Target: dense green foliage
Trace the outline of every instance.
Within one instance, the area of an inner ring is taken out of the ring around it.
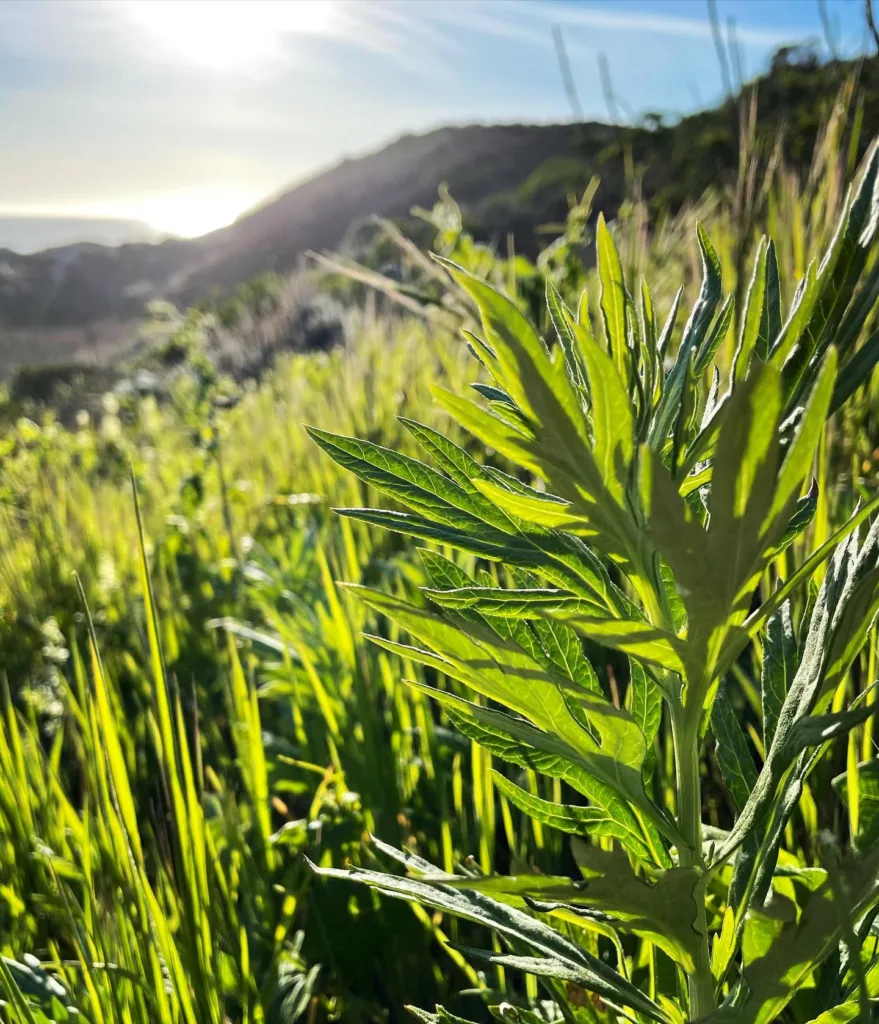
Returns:
[[[592,189],[570,210],[562,235],[535,259],[477,244],[448,196],[427,215],[435,263],[386,224],[387,251],[400,255],[403,280],[343,264],[405,311],[355,315],[345,347],[281,358],[255,382],[224,376],[210,354],[211,314],[195,309],[149,359],[171,368],[162,397],[114,393],[67,429],[52,417],[16,420],[0,437],[0,653],[0,1018],[13,1024],[79,1019],[110,1024],[403,1020],[405,1003],[446,1005],[439,1019],[612,1021],[624,1005],[640,1019],[855,1020],[876,992],[875,933],[863,914],[875,876],[875,588],[876,389],[868,380],[876,354],[875,162],[849,204],[846,105],[824,126],[807,179],[777,171],[741,217],[748,179],[648,228],[648,206],[634,194],[610,228],[591,214]],[[372,888],[316,879],[307,862],[326,872],[357,869]],[[246,303],[221,311],[232,330]],[[408,874],[381,872],[391,856]],[[456,335],[462,326],[481,366]]]
[[[879,807],[872,798],[878,764],[871,747],[836,780],[849,810],[849,855],[832,832],[812,837],[813,865],[779,856],[805,782],[832,745],[874,716],[874,685],[858,665],[879,605],[879,521],[859,536],[879,497],[852,512],[825,543],[790,558],[791,545],[813,521],[819,498],[811,477],[829,417],[866,381],[879,355],[879,337],[854,350],[874,300],[878,269],[865,273],[879,229],[879,149],[875,148],[820,264],[812,263],[785,313],[774,244],[759,244],[723,397],[716,356],[729,330],[731,303],[723,301],[720,259],[700,226],[702,285],[670,361],[680,295],[663,326],[646,282],[633,300],[613,238],[598,220],[599,310],[590,317],[587,291],[573,313],[550,281],[545,296],[556,339],[551,350],[513,300],[453,263],[440,264],[480,314],[481,332],[466,337],[492,383],[475,385],[487,407],[445,388],[435,396],[465,430],[516,468],[512,475],[479,462],[447,438],[432,434],[424,447],[439,470],[367,442],[312,429],[312,436],[335,460],[412,510],[343,509],[343,515],[469,552],[493,567],[474,576],[449,560],[425,556],[432,582],[423,594],[436,611],[369,588],[356,588],[361,599],[412,638],[407,646],[383,634],[371,638],[378,646],[437,671],[437,683],[412,685],[435,698],[461,732],[505,762],[563,780],[587,805],[542,801],[499,774],[500,791],[528,816],[574,835],[579,879],[525,870],[507,876],[449,872],[385,847],[414,878],[361,869],[319,871],[492,926],[502,939],[501,948],[464,951],[473,961],[511,968],[542,979],[557,1018],[616,1019],[627,1009],[640,1020],[766,1023],[779,1019],[795,999],[792,1020],[872,1020],[870,1000],[879,994],[879,949],[873,925],[879,906]],[[759,771],[723,681],[757,640],[762,671],[756,741],[763,753]],[[735,814],[728,828],[706,827],[702,811],[702,744],[709,735]],[[622,658],[627,697],[603,685],[596,670],[610,650]],[[578,938],[583,931],[616,944],[616,970]],[[600,996],[606,1009],[583,1014],[564,982]],[[664,720],[674,756],[657,766],[655,741]],[[660,957],[676,963],[680,979],[657,977]],[[585,657],[581,637],[603,652]]]

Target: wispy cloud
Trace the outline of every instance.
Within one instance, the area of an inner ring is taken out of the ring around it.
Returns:
[[[640,35],[655,35],[680,39],[712,39],[712,29],[708,17],[699,18],[657,13],[642,9],[591,6],[546,2],[535,3],[528,0],[492,0],[473,4],[440,3],[431,6],[430,18],[486,34],[541,46],[552,45],[549,37],[535,32],[536,24],[576,28],[593,28]],[[767,48],[775,47],[802,37],[802,29],[794,26],[760,26],[737,22],[735,29],[737,40],[744,45]]]
[[[522,16],[532,18],[539,13],[542,18],[562,25],[612,29],[633,33],[659,35],[678,38],[711,39],[712,30],[708,16],[700,18],[654,13],[641,9],[628,9],[620,7],[598,7],[552,3],[529,4],[520,0],[504,0],[504,6],[515,10]],[[757,26],[738,22],[735,29],[738,40],[744,44],[765,47],[777,46],[801,36],[802,30],[788,26]]]

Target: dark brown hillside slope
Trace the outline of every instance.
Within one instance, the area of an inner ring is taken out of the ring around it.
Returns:
[[[404,217],[414,204],[430,204],[443,180],[462,201],[476,203],[485,198],[487,187],[493,192],[516,188],[546,160],[560,153],[571,153],[577,128],[569,125],[449,128],[401,139],[377,153],[347,161],[276,198],[225,228],[195,240],[121,246],[77,245],[26,256],[0,250],[0,320],[7,328],[60,328],[138,317],[149,299],[163,297],[186,306],[213,290],[226,290],[264,270],[288,270],[303,251],[337,246],[352,222],[372,213],[390,217]]]

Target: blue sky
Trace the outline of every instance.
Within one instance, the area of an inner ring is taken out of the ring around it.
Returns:
[[[588,118],[608,119],[598,71],[598,54],[606,55],[615,90],[633,116],[655,109],[674,117],[718,100],[723,91],[704,0],[291,0],[0,0],[0,131],[5,154],[0,164],[0,214],[119,216],[143,219],[161,230],[190,234],[217,227],[272,193],[342,159],[375,149],[401,134],[452,123],[566,120],[570,115],[552,40],[552,25],[562,28],[582,107]],[[721,22],[734,21],[747,78],[760,72],[777,46],[810,38],[825,46],[817,0],[717,0]],[[826,0],[839,53],[854,54],[865,46],[861,0]]]

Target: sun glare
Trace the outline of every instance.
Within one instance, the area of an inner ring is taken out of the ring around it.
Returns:
[[[232,192],[203,192],[159,196],[128,207],[128,215],[146,223],[162,234],[170,234],[188,238],[198,236],[228,225],[240,214],[255,203],[257,197],[251,194]]]
[[[338,14],[337,0],[128,0],[125,7],[129,14],[163,50],[194,64],[220,71],[226,71],[252,66],[277,57],[283,36],[294,34],[325,34],[331,31]]]
[[[200,191],[179,192],[147,197],[132,197],[104,203],[61,208],[43,208],[32,212],[40,216],[102,218],[141,221],[160,234],[189,238],[200,236],[231,224],[238,216],[256,204],[262,196],[259,192],[230,190],[209,189]]]

